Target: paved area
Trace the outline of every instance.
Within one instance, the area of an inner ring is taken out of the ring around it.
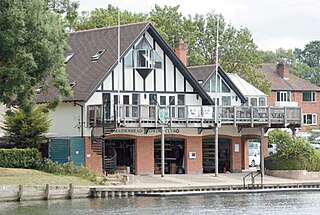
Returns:
[[[177,187],[200,186],[208,186],[231,185],[243,185],[243,177],[250,172],[244,172],[242,173],[220,173],[216,178],[214,174],[168,174],[163,177],[160,175],[136,176],[132,176],[130,183],[127,185],[123,185],[124,187],[137,188],[150,188],[173,187]],[[281,178],[265,175],[264,180],[264,184],[269,184],[300,183],[308,183],[315,182],[320,183],[319,181],[306,181],[289,179]],[[255,180],[255,184],[260,184],[260,176],[257,176]],[[251,183],[251,177],[247,177],[246,183]],[[257,172],[254,172],[255,175]]]

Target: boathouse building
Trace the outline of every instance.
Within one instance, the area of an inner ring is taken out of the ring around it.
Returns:
[[[159,114],[163,109],[168,121],[165,125],[165,174],[176,173],[181,166],[186,174],[215,172],[215,153],[218,153],[219,171],[239,172],[248,167],[248,138],[262,138],[265,146],[268,140],[264,136],[265,129],[270,127],[299,126],[301,122],[301,113],[299,107],[268,107],[265,95],[258,90],[255,95],[247,95],[241,87],[244,80],[237,76],[227,74],[218,66],[218,87],[215,93],[215,67],[187,68],[185,64],[186,47],[181,40],[174,52],[151,24],[145,22],[133,24],[70,33],[68,43],[71,48],[66,54],[66,69],[73,92],[73,96],[65,99],[50,116],[53,124],[50,131],[52,137],[49,146],[49,158],[59,161],[73,161],[87,166],[99,172],[106,171],[129,171],[135,174],[160,174],[161,170],[160,127]],[[59,91],[53,90],[48,92],[38,92],[38,103],[44,103],[52,100]],[[219,126],[218,152],[214,149],[215,126]],[[118,54],[118,37],[120,31],[120,53]],[[63,140],[67,140],[68,146],[63,146]],[[219,106],[215,109],[215,100]]]

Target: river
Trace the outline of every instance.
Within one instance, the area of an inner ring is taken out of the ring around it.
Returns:
[[[48,201],[9,202],[0,202],[0,214],[9,215],[16,215],[20,214],[29,215],[40,215],[44,214],[53,215],[64,215],[68,214],[81,215],[124,214],[136,215],[153,214],[172,214],[176,215],[181,214],[229,214],[273,214],[300,214],[320,214],[320,192],[285,192],[281,193],[268,193],[215,195],[217,194],[189,196],[169,197],[139,197],[117,198],[95,199],[52,200]]]

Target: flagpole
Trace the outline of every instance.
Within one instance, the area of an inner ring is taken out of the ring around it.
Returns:
[[[118,126],[120,123],[120,11],[118,8],[118,48],[117,52],[118,56],[118,93],[117,110]]]
[[[217,26],[216,43],[216,54],[215,73],[215,176],[218,177],[218,167],[219,169],[218,162],[218,124],[218,62],[219,64],[218,57],[218,46],[219,28],[219,18],[218,16],[217,22]]]

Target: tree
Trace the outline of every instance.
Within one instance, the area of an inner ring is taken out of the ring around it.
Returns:
[[[109,3],[107,9],[99,8],[92,11],[90,13],[86,11],[82,12],[81,16],[79,17],[78,22],[75,26],[76,31],[77,30],[83,30],[97,28],[112,26],[114,26],[118,24],[118,16],[119,8],[115,7],[110,4]],[[139,13],[132,13],[128,11],[124,10],[126,11],[120,11],[120,20],[121,24],[135,23],[138,22],[146,21],[147,17],[147,14]]]
[[[17,105],[22,108],[30,109],[35,100],[35,87],[42,84],[44,89],[48,87],[54,87],[60,90],[62,96],[69,96],[71,92],[65,73],[64,56],[64,52],[68,47],[66,41],[67,35],[62,24],[61,18],[55,14],[52,10],[48,10],[48,6],[46,0],[30,0],[26,1],[10,0],[2,0],[0,3],[0,90],[0,102]]]
[[[28,148],[26,147],[34,148],[38,148],[41,142],[45,137],[42,135],[48,131],[52,121],[49,120],[47,106],[40,106],[38,107],[32,106],[30,111],[20,108],[8,111],[6,113],[4,116],[4,126],[0,128],[2,128],[6,133],[10,141],[14,143],[17,147]]]

